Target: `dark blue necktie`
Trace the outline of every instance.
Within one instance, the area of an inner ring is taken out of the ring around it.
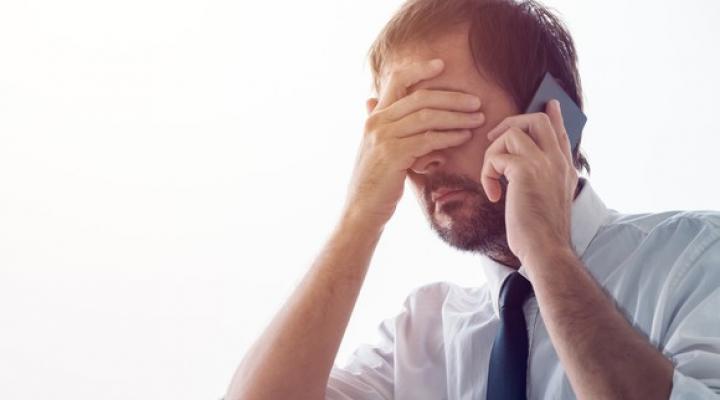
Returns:
[[[528,353],[528,341],[526,324],[522,308],[523,304],[532,292],[532,287],[529,281],[517,272],[513,272],[507,277],[502,286],[499,299],[500,319],[500,327],[494,341],[489,364],[487,390],[487,400],[505,400],[526,399],[526,377]]]

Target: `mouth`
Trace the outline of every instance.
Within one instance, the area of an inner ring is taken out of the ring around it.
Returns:
[[[464,192],[465,190],[458,188],[442,188],[432,192],[431,197],[431,201],[435,202],[439,201],[450,195],[454,193],[460,192]]]
[[[457,199],[463,196],[467,191],[462,189],[455,189],[453,190],[446,191],[442,193],[438,193],[436,197],[435,193],[433,196],[434,200],[437,209],[443,204],[449,201]]]

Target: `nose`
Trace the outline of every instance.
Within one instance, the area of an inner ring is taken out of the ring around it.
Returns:
[[[446,155],[444,155],[442,151],[436,150],[418,158],[413,164],[410,169],[414,172],[418,174],[428,174],[432,173],[436,169],[442,167],[446,162]]]

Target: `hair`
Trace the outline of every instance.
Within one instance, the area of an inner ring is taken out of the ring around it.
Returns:
[[[379,92],[382,69],[386,60],[401,46],[424,40],[436,35],[448,32],[463,24],[469,24],[468,44],[477,69],[480,74],[508,92],[519,110],[525,110],[546,72],[550,72],[578,106],[583,109],[581,81],[577,69],[577,56],[572,38],[562,21],[546,7],[533,0],[407,0],[388,22],[371,46],[368,55],[372,72],[374,89]],[[573,157],[575,168],[590,172],[590,166],[579,145]]]

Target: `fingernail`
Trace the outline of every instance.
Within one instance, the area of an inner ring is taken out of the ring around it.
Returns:
[[[432,59],[430,62],[430,66],[433,68],[438,68],[442,66],[443,64],[443,63],[442,59],[436,58],[437,59]]]

